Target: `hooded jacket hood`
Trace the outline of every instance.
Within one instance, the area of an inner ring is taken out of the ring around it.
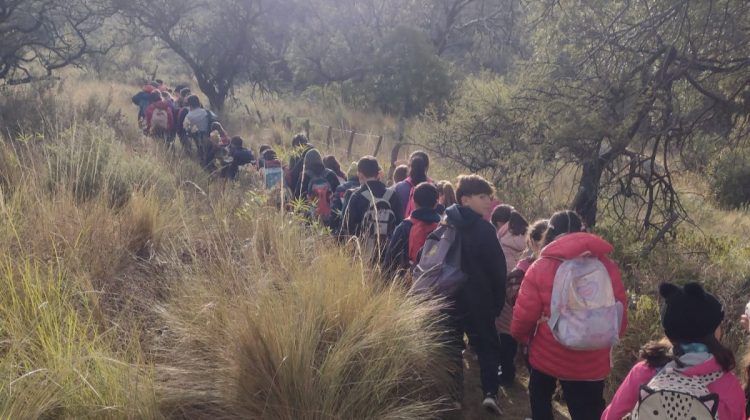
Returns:
[[[170,110],[170,105],[167,101],[163,100],[162,101],[156,102],[154,103],[154,107],[159,109],[166,110]]]
[[[322,175],[326,173],[326,169],[323,163],[322,158],[319,151],[313,148],[308,151],[304,156],[303,164],[306,173],[310,175]]]
[[[441,217],[439,213],[435,209],[425,208],[418,208],[413,211],[410,216],[410,219],[415,219],[427,223],[438,223],[441,221]]]
[[[586,255],[592,255],[600,258],[608,255],[614,250],[613,246],[605,240],[593,234],[582,232],[564,234],[545,247],[541,252],[541,257],[550,257],[560,259],[570,259]]]
[[[306,154],[305,152],[304,160],[304,164],[307,166],[318,164],[323,165],[322,157],[321,156],[319,152],[315,149],[310,149]]]
[[[445,212],[447,219],[447,221],[458,228],[464,228],[474,224],[478,220],[482,218],[482,216],[471,209],[467,207],[458,206],[456,203],[448,208]]]

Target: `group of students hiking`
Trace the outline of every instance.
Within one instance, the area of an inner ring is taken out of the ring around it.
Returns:
[[[658,288],[663,301],[661,319],[665,339],[643,345],[640,362],[636,363],[607,406],[604,397],[605,383],[612,366],[611,352],[627,329],[628,298],[618,267],[609,257],[614,247],[602,238],[586,231],[580,217],[573,211],[561,211],[530,224],[514,207],[497,203],[491,184],[478,175],[460,175],[455,190],[448,181],[435,182],[428,176],[429,156],[420,150],[411,154],[407,165],[394,171],[393,184],[386,186],[377,158],[364,156],[344,175],[332,155],[323,159],[302,134],[292,141],[299,152],[290,163],[288,181],[297,195],[308,198],[312,204],[326,202],[315,215],[339,237],[357,237],[363,249],[371,251],[371,262],[381,267],[385,278],[401,283],[414,294],[442,301],[445,337],[451,353],[455,387],[451,397],[459,408],[462,397],[464,353],[476,354],[483,396],[482,407],[500,414],[497,398],[499,387],[512,387],[516,380],[516,357],[520,347],[529,375],[529,400],[533,420],[553,419],[552,399],[559,386],[573,420],[616,419],[746,419],[746,395],[734,372],[734,355],[720,343],[724,310],[718,299],[695,282],[680,286],[665,282]],[[316,185],[327,183],[325,195],[316,193]]]
[[[609,258],[614,246],[588,231],[575,211],[559,211],[548,218],[529,223],[516,209],[495,199],[492,185],[479,175],[460,175],[455,187],[448,181],[435,182],[427,175],[431,158],[423,151],[412,152],[407,163],[396,168],[389,186],[377,159],[368,155],[351,164],[345,174],[334,156],[323,156],[302,133],[292,139],[293,154],[285,166],[270,146],[261,146],[257,166],[263,175],[266,189],[279,189],[308,204],[308,220],[326,225],[337,238],[356,239],[362,252],[387,278],[409,289],[410,293],[439,302],[444,336],[452,361],[449,367],[455,381],[450,397],[459,409],[463,400],[463,356],[474,354],[478,363],[484,409],[500,414],[497,396],[500,387],[514,387],[519,350],[529,375],[529,401],[533,420],[553,420],[552,397],[559,388],[573,420],[668,419],[747,419],[746,394],[734,372],[736,364],[733,352],[721,344],[724,309],[719,300],[696,282],[680,285],[661,283],[661,324],[665,339],[643,345],[639,361],[620,384],[608,406],[604,399],[605,383],[613,365],[612,351],[627,329],[628,298],[618,266]],[[197,97],[179,91],[189,110],[183,119],[185,131],[174,134],[195,139],[191,126],[198,125],[200,134],[207,127]],[[164,107],[155,98],[143,111],[146,130],[153,132],[155,114]],[[743,316],[742,326],[748,331],[748,319]]]
[[[184,152],[195,157],[202,166],[211,172],[218,171],[220,176],[228,178],[236,178],[241,166],[256,163],[253,152],[245,147],[243,139],[239,136],[229,137],[215,114],[203,106],[198,96],[192,94],[188,86],[177,86],[173,89],[164,84],[162,80],[155,80],[142,87],[141,91],[132,97],[132,101],[138,108],[138,121],[145,134],[159,140],[172,147],[176,138],[180,141]]]

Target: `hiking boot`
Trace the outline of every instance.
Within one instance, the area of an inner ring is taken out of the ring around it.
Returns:
[[[487,393],[481,405],[488,411],[498,415],[502,414],[498,404],[496,396],[490,393]]]

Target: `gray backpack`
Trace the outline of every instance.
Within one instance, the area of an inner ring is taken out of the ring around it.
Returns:
[[[390,200],[394,193],[393,189],[387,189],[382,197],[375,197],[370,190],[363,191],[362,196],[369,201],[368,208],[363,217],[361,228],[361,236],[364,253],[369,254],[374,260],[379,261],[382,257],[382,252],[395,229],[396,223],[396,217],[390,205]]]
[[[451,298],[457,295],[467,281],[468,277],[461,268],[461,235],[453,225],[443,224],[429,235],[421,252],[421,256],[413,272],[414,283],[411,288],[412,292],[418,294],[430,294],[438,296]]]

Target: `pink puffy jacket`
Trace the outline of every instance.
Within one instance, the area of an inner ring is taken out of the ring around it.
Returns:
[[[648,366],[645,362],[639,362],[631,370],[616,392],[611,402],[602,415],[601,420],[620,420],[634,409],[639,397],[640,386],[648,383],[657,373],[656,369]],[[745,420],[745,397],[741,384],[735,375],[730,372],[725,374],[707,387],[710,392],[718,394],[719,398],[718,418],[722,420]],[[706,375],[721,369],[721,368],[713,357],[701,364],[684,369],[682,373],[688,376]]]
[[[499,231],[497,236],[504,254],[506,262],[507,274],[514,270],[518,262],[521,258],[526,245],[526,240],[525,235],[513,235],[507,228],[507,224]],[[496,328],[499,333],[506,334],[510,334],[510,330],[513,310],[513,306],[509,304],[506,295],[506,302],[502,310],[501,314],[496,320]]]
[[[544,248],[539,259],[535,261],[526,273],[513,311],[511,334],[519,343],[529,343],[529,361],[532,367],[548,375],[565,380],[600,380],[607,377],[611,369],[610,356],[610,349],[586,351],[572,350],[561,345],[554,337],[548,325],[541,319],[550,317],[550,306],[553,282],[557,270],[563,260],[571,259],[587,254],[595,255],[605,265],[611,279],[615,298],[622,303],[625,310],[620,332],[622,337],[627,325],[627,298],[619,269],[607,256],[614,249],[607,241],[595,235],[581,232],[563,235]]]

